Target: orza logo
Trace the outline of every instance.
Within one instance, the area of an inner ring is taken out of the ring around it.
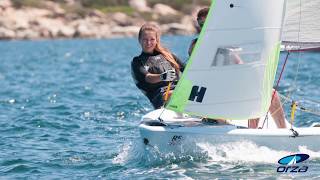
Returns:
[[[285,166],[280,166],[277,168],[277,172],[286,173],[286,172],[295,173],[300,173],[307,172],[308,168],[308,166],[297,166],[296,164],[300,163],[306,160],[310,157],[308,154],[293,154],[295,155],[290,155],[282,158],[277,162],[280,164]]]

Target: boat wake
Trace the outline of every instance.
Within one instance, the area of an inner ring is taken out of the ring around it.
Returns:
[[[122,165],[126,164],[126,163],[130,158],[130,154],[132,147],[132,143],[130,142],[125,144],[120,148],[120,149],[119,153],[113,158],[112,163],[114,164],[118,164]]]
[[[203,162],[211,164],[271,164],[277,164],[278,160],[285,156],[297,153],[304,153],[310,155],[310,160],[320,160],[320,152],[315,152],[309,149],[305,146],[300,146],[298,152],[283,151],[279,151],[271,149],[265,146],[259,146],[252,142],[248,141],[242,141],[218,144],[204,143],[196,143],[197,147],[192,152],[182,153],[177,154],[173,152],[163,152],[158,147],[152,146],[146,146],[138,139],[128,142],[123,145],[119,148],[119,153],[113,158],[112,163],[120,165],[135,164],[140,164],[146,166],[156,166],[168,164],[179,164],[187,161],[194,162]],[[185,147],[181,146],[181,150]]]
[[[248,141],[241,141],[237,142],[226,143],[215,145],[208,143],[198,143],[197,146],[201,148],[205,152],[207,152],[210,159],[210,161],[214,162],[243,163],[273,164],[278,162],[278,160],[285,156],[292,154],[298,153],[302,153],[309,154],[311,159],[316,159],[320,158],[320,152],[315,152],[311,150],[304,146],[299,146],[299,151],[297,152],[283,151],[279,151],[271,149],[265,146],[259,146],[252,142]]]
[[[208,157],[208,153],[203,151],[199,148],[195,149],[192,153],[187,153],[177,154],[173,152],[166,152],[162,151],[156,146],[146,146],[142,143],[140,139],[136,139],[136,140],[126,143],[119,148],[119,153],[113,158],[112,163],[122,165],[135,163],[142,164],[149,166],[154,166],[166,164],[176,163],[190,161],[197,161],[206,160]],[[183,146],[180,147],[183,148]]]

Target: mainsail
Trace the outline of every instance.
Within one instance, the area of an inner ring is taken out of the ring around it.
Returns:
[[[287,0],[286,13],[285,20],[282,37],[282,44],[286,46],[287,49],[309,49],[313,50],[317,49],[320,50],[320,13],[319,9],[320,5],[320,0]]]
[[[273,84],[277,67],[280,49],[280,39],[284,16],[285,6],[285,0],[213,0],[207,19],[194,50],[189,60],[185,70],[166,108],[179,112],[213,118],[234,119],[246,119],[264,116],[270,105]]]

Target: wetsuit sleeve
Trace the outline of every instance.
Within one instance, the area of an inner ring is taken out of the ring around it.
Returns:
[[[177,56],[173,54],[173,56],[177,63],[178,63],[180,67],[180,70],[182,73],[185,67],[185,65]]]
[[[135,57],[132,61],[131,66],[132,75],[136,82],[137,83],[145,82],[145,78],[148,73],[149,73],[145,68],[141,62],[136,58]]]

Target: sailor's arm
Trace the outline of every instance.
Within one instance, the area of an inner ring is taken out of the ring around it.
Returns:
[[[169,70],[160,74],[158,74],[150,73],[146,67],[139,61],[136,59],[134,59],[131,64],[132,72],[134,79],[139,82],[144,81],[148,83],[154,84],[158,83],[162,81],[173,81],[176,77],[176,73],[174,69]]]
[[[146,73],[145,80],[147,82],[153,84],[161,82],[160,75],[162,74],[156,74],[148,73],[147,75]]]

